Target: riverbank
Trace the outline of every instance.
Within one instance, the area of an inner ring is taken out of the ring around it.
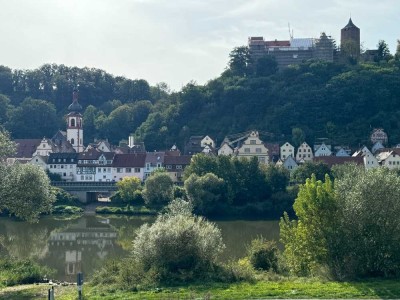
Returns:
[[[324,281],[312,279],[297,278],[295,279],[285,279],[277,281],[257,281],[256,283],[212,284],[180,287],[166,288],[158,288],[148,291],[143,291],[139,292],[115,290],[111,287],[93,287],[89,285],[84,285],[83,289],[83,293],[86,299],[99,299],[103,300],[112,299],[224,299],[265,299],[288,298],[298,299],[305,298],[329,298],[352,299],[356,298],[361,299],[391,299],[400,298],[400,286],[396,280],[373,280],[354,282],[338,282]],[[31,299],[46,299],[49,284],[41,284],[39,285],[25,285],[0,289],[0,299],[18,300]],[[57,300],[69,300],[76,299],[77,291],[76,286],[55,286],[55,295]]]

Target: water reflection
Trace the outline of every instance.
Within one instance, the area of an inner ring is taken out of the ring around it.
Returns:
[[[119,217],[113,216],[109,217],[85,216],[75,220],[58,220],[53,217],[45,217],[35,224],[30,224],[7,218],[0,218],[0,252],[22,259],[29,258],[33,259],[44,265],[56,270],[55,279],[75,282],[77,272],[83,272],[87,278],[108,259],[119,258],[127,256],[134,237],[134,233],[143,223],[152,223],[155,219],[151,217]],[[227,247],[223,256],[223,260],[235,259],[244,256],[246,247],[253,238],[262,235],[268,239],[278,240],[279,229],[277,221],[217,221],[216,223],[222,232],[223,239]]]
[[[80,219],[75,223],[62,230],[55,230],[51,232],[48,241],[48,254],[45,259],[52,261],[52,265],[56,267],[59,275],[63,274],[64,280],[70,281],[74,281],[78,272],[90,272],[109,256],[115,257],[119,254],[123,255],[122,250],[116,243],[117,237],[117,231],[110,227],[108,219],[101,220],[94,217],[88,217]]]

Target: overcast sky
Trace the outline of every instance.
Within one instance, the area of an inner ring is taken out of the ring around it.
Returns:
[[[178,90],[192,79],[201,85],[220,75],[226,66],[229,53],[234,47],[247,44],[248,36],[263,36],[267,39],[289,39],[288,22],[294,33],[294,37],[319,37],[322,30],[340,42],[340,29],[346,25],[351,14],[353,22],[361,29],[361,41],[366,49],[374,49],[381,38],[389,44],[392,54],[395,50],[396,40],[400,38],[400,0],[394,0],[194,0],[0,0],[0,65],[21,69],[34,69],[46,63],[64,64],[70,66],[101,68],[114,75],[122,75],[132,79],[143,78],[153,85],[159,82],[166,82],[172,89]]]

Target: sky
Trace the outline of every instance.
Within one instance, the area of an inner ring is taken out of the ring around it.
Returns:
[[[295,38],[318,37],[323,31],[340,42],[340,29],[344,27],[351,16],[354,24],[361,29],[361,39],[364,49],[375,49],[379,40],[386,40],[393,54],[396,47],[396,40],[400,38],[400,0],[212,0],[0,0],[0,64],[15,69],[35,69],[46,63],[53,63],[81,67],[100,68],[116,76],[123,76],[133,79],[146,79],[152,86],[163,81],[173,90],[179,91],[183,86],[192,81],[202,84],[220,75],[227,66],[230,51],[235,47],[246,45],[249,36],[262,36],[267,40],[289,40],[289,23]]]

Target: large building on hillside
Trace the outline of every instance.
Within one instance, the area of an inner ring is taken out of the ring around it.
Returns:
[[[289,40],[281,40],[267,41],[262,37],[249,37],[248,42],[249,50],[253,61],[256,61],[265,55],[272,55],[277,60],[278,68],[282,68],[292,64],[298,64],[306,60],[313,59],[319,59],[329,61],[334,61],[334,41],[324,33],[322,33],[319,39],[309,38],[292,38]]]
[[[322,32],[319,38],[294,38],[293,36],[288,40],[265,40],[264,37],[248,37],[248,45],[252,61],[255,62],[260,58],[266,55],[270,55],[275,58],[279,69],[286,67],[293,64],[298,64],[311,59],[317,59],[331,62],[338,59],[335,42],[331,37]],[[360,29],[356,26],[355,26],[350,17],[348,24],[341,30],[341,39],[340,54],[357,58],[360,54]]]

